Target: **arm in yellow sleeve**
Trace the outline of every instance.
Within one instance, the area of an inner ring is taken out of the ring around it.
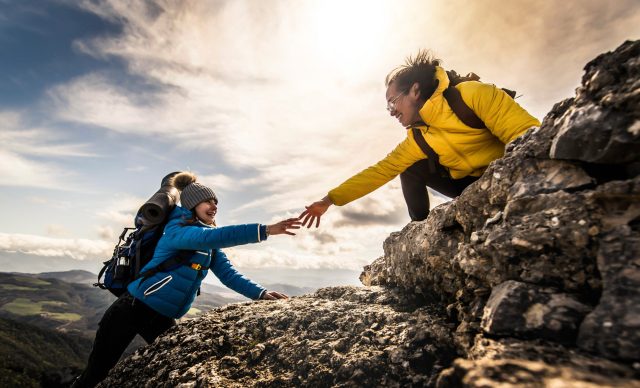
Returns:
[[[390,153],[382,160],[348,179],[340,185],[329,192],[328,196],[332,203],[341,206],[366,195],[380,187],[394,178],[416,162],[426,157],[413,138],[409,129],[407,138],[403,141]]]

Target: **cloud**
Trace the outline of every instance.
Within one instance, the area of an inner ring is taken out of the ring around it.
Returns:
[[[617,39],[589,26],[616,26],[617,37],[637,21],[640,13],[619,11],[633,9],[630,2],[602,11],[600,2],[566,2],[560,5],[498,1],[470,5],[457,1],[435,5],[418,1],[400,1],[396,7],[387,2],[297,2],[273,1],[268,4],[242,1],[210,3],[194,1],[125,4],[118,1],[85,1],[74,4],[122,27],[121,33],[76,40],[75,49],[99,59],[116,58],[126,64],[129,77],[118,77],[110,73],[90,73],[49,90],[58,117],[72,122],[94,125],[124,134],[134,134],[162,139],[187,153],[202,153],[202,164],[208,163],[207,153],[215,154],[239,171],[211,174],[212,185],[226,191],[248,190],[268,194],[234,210],[236,214],[266,207],[275,212],[303,206],[307,201],[321,198],[327,191],[354,173],[379,160],[404,137],[404,131],[384,110],[384,75],[421,47],[431,47],[444,58],[446,64],[463,71],[476,71],[487,81],[514,88],[526,96],[520,100],[540,117],[556,101],[575,87],[582,62],[572,64]],[[367,217],[368,209],[348,209],[346,222],[383,223],[395,222],[393,216],[378,215]],[[427,26],[421,20],[424,14],[432,15]],[[417,25],[424,39],[415,40]],[[130,84],[130,77],[141,81]],[[477,24],[480,19],[491,22]]]
[[[78,260],[84,260],[110,257],[113,247],[109,243],[99,240],[77,239],[66,239],[46,237],[24,234],[14,234],[0,233],[0,251],[15,252],[40,256],[51,257],[69,257]]]
[[[0,174],[3,178],[0,182],[1,186],[17,186],[69,190],[70,186],[60,184],[75,174],[61,168],[56,164],[57,160],[68,158],[96,156],[90,152],[86,151],[87,145],[76,143],[65,143],[66,140],[47,128],[34,128],[25,123],[24,114],[20,112],[10,111],[0,111]]]
[[[346,256],[339,256],[335,255],[321,256],[305,253],[298,251],[289,251],[268,247],[260,249],[254,249],[232,248],[224,250],[230,260],[235,266],[245,268],[277,268],[300,269],[325,269],[334,268],[355,270],[359,270],[369,261],[346,259]]]
[[[16,128],[19,126],[14,126],[5,129],[0,135],[0,142],[5,143],[12,143],[11,151],[17,154],[29,156],[46,157],[96,157],[97,155],[86,150],[87,144],[55,144],[56,141],[61,141],[61,139],[52,138],[52,131],[47,129],[37,129]],[[43,140],[46,139],[46,144]]]
[[[406,208],[404,204],[403,197],[396,181],[394,181],[385,188],[356,202],[353,203],[341,210],[342,219],[335,223],[336,227],[346,226],[361,227],[367,227],[373,225],[398,225],[407,221]]]
[[[433,40],[438,54],[447,65],[463,73],[474,71],[485,81],[516,90],[524,96],[518,100],[535,116],[542,118],[556,102],[573,95],[575,89],[579,84],[585,63],[601,53],[615,48],[626,39],[636,39],[640,30],[640,11],[635,0],[623,0],[605,7],[601,1],[594,0],[584,1],[545,2],[493,0],[469,3],[462,0],[453,0],[433,8],[432,19],[446,21],[446,39]]]
[[[98,226],[96,229],[99,236],[101,240],[109,240],[116,241],[115,239],[117,235],[113,228],[109,226]]]
[[[252,184],[252,179],[247,179],[235,177],[223,174],[203,175],[197,174],[198,178],[198,181],[210,187],[215,191],[220,189],[231,192],[244,190]]]
[[[260,187],[264,191],[274,193],[268,204],[276,210],[291,207],[293,203],[323,194],[329,188],[327,182],[339,183],[347,174],[366,167],[367,162],[343,159],[345,154],[361,152],[366,141],[370,161],[375,162],[402,138],[403,129],[385,134],[387,126],[396,126],[383,110],[384,94],[381,74],[376,72],[374,84],[366,77],[353,78],[363,72],[361,64],[379,55],[376,50],[366,50],[364,41],[355,47],[346,46],[345,37],[326,35],[326,23],[330,23],[333,8],[312,3],[291,4],[279,1],[268,5],[231,2],[219,7],[206,6],[199,2],[163,3],[161,7],[127,6],[108,1],[90,2],[81,2],[82,7],[123,25],[122,34],[75,42],[78,49],[97,58],[117,57],[124,60],[132,76],[145,79],[153,88],[134,88],[106,73],[91,73],[49,90],[59,118],[70,121],[98,126],[118,132],[160,137],[190,152],[207,150],[223,157],[227,164],[253,170],[254,182],[226,175],[214,177],[223,189]],[[361,18],[363,12],[376,20],[384,20],[382,11],[388,6],[376,2],[363,11],[351,5],[342,5],[344,13],[356,15],[357,31],[371,39],[380,34],[378,26]],[[359,62],[347,64],[338,58],[331,59],[338,47],[348,48],[350,59],[360,55]],[[327,94],[327,84],[343,84],[343,92]],[[354,22],[346,15],[339,28],[350,28]],[[318,41],[327,52],[308,46],[308,40]],[[312,26],[303,19],[293,18],[297,14],[314,21]],[[352,108],[355,95],[362,105]],[[361,118],[366,116],[370,118],[364,127]],[[361,130],[370,133],[369,137],[362,137]],[[244,208],[249,209],[261,203],[257,202]],[[323,73],[323,78],[309,76]]]
[[[42,196],[30,196],[26,198],[28,202],[39,206],[43,205],[51,208],[62,209],[66,210],[70,209],[74,206],[71,201],[66,201],[54,200],[50,198]]]
[[[336,226],[350,225],[364,227],[372,225],[385,224],[397,224],[402,221],[404,215],[397,212],[386,214],[372,214],[366,211],[362,211],[344,210],[342,213],[344,218],[343,222],[337,223]]]
[[[318,231],[312,235],[318,242],[324,244],[333,243],[337,243],[338,241],[336,237],[332,234],[328,232],[322,231]]]
[[[67,237],[71,235],[70,231],[63,226],[63,225],[54,224],[50,224],[46,226],[46,232],[48,236],[57,237]]]
[[[0,147],[0,174],[3,178],[0,182],[0,186],[23,186],[55,189],[58,186],[55,177],[55,169],[43,163],[35,162]]]
[[[134,167],[130,167],[126,168],[126,171],[131,172],[137,173],[141,173],[147,171],[149,167],[145,166],[132,166]]]
[[[142,198],[123,193],[116,193],[111,196],[108,202],[104,203],[100,210],[95,213],[100,218],[107,220],[112,224],[116,224],[126,226],[133,226],[135,216],[139,208],[146,202],[148,198]],[[100,230],[100,234],[105,234],[105,226],[99,226]]]

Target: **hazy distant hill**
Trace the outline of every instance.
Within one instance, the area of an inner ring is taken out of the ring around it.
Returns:
[[[52,386],[61,378],[62,373],[66,372],[67,379],[78,373],[84,366],[91,347],[91,340],[83,336],[66,334],[7,319],[0,318],[0,387],[29,387]]]
[[[70,283],[54,278],[40,278],[33,275],[0,273],[0,316],[23,322],[29,323],[43,328],[82,335],[92,337],[102,314],[115,298],[110,293],[86,285]]]
[[[96,275],[88,271],[76,270],[75,271],[51,272],[38,274],[0,273],[0,316],[63,332],[72,332],[92,337],[104,312],[116,298],[110,292],[91,286],[96,280]],[[216,307],[248,299],[225,288],[207,285],[194,303],[187,317],[192,317]]]
[[[0,387],[24,387],[55,386],[55,381],[65,377],[70,378],[85,365],[99,321],[106,310],[116,298],[110,292],[91,286],[97,279],[96,274],[82,270],[48,272],[36,274],[14,273],[0,273]],[[212,309],[227,304],[249,300],[227,288],[203,283],[202,292],[184,319],[192,318]],[[294,296],[315,291],[309,287],[299,287],[282,284],[271,284],[264,287]],[[129,354],[145,343],[137,337],[125,354]]]
[[[32,275],[41,278],[55,278],[70,283],[76,283],[88,285],[95,283],[97,279],[97,275],[91,272],[82,270],[70,270],[72,271],[52,272],[45,272]],[[202,289],[203,293],[211,294],[220,297],[216,300],[221,303],[216,306],[237,301],[246,301],[247,299],[233,291],[227,288],[205,283],[203,283]],[[278,283],[267,283],[262,285],[270,290],[281,292],[291,296],[297,296],[314,292],[318,289],[315,287],[301,287],[288,284]],[[203,297],[208,299],[208,296]]]
[[[50,272],[38,274],[10,273],[0,273],[0,387],[38,387],[42,378],[53,378],[42,375],[61,371],[65,367],[75,368],[76,373],[85,365],[99,321],[106,310],[116,298],[110,292],[91,286],[96,280],[96,275],[87,271],[76,270],[60,272]],[[210,286],[199,296],[185,319],[191,318],[216,307],[248,299],[225,288]],[[124,354],[128,354],[145,343],[138,337]]]
[[[41,278],[51,278],[60,280],[64,281],[68,283],[76,283],[80,284],[91,285],[97,281],[97,275],[91,272],[83,270],[68,270],[70,271],[50,272],[44,272],[32,275]]]

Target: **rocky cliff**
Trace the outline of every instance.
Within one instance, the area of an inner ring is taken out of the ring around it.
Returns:
[[[510,144],[504,157],[492,163],[482,177],[454,200],[435,208],[425,222],[413,222],[384,241],[384,255],[366,267],[361,277],[364,287],[334,287],[285,301],[247,303],[226,306],[178,326],[116,366],[104,386],[283,386],[553,386],[640,386],[640,41],[628,42],[588,63],[575,97],[556,104],[540,126]]]

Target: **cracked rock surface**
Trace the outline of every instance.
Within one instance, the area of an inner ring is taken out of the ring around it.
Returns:
[[[103,386],[144,387],[166,387],[217,386],[221,387],[274,386],[417,386],[434,385],[438,374],[454,360],[455,352],[451,330],[436,307],[427,305],[418,307],[399,294],[379,288],[336,287],[323,289],[314,294],[281,301],[235,304],[214,310],[202,317],[183,323],[118,365],[116,372],[103,382]]]

